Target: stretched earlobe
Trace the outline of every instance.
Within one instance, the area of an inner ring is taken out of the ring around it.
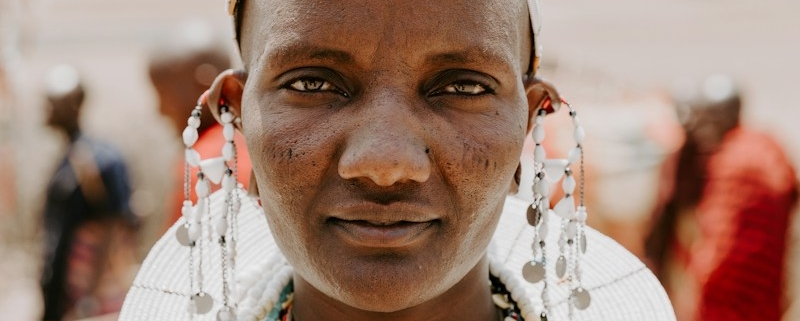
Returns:
[[[522,167],[521,163],[519,163],[517,168],[513,177],[513,178],[509,192],[509,195],[513,195],[518,193],[521,182]]]
[[[234,116],[234,125],[241,130],[241,104],[244,86],[246,81],[247,75],[244,70],[236,70],[228,69],[218,75],[206,93],[201,97],[205,99],[204,103],[208,106],[215,118],[219,121],[220,113],[220,106],[225,105]]]
[[[562,102],[562,98],[554,85],[549,82],[536,77],[530,77],[524,80],[524,83],[529,110],[528,132],[532,129],[533,121],[541,109],[547,114],[550,114],[556,112],[561,108]]]
[[[526,94],[531,112],[534,114],[540,109],[545,109],[548,114],[558,111],[561,107],[562,98],[554,85],[549,82],[537,77],[530,77],[525,80],[524,83]]]

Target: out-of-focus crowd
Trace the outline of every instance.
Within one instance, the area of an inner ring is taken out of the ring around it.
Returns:
[[[222,12],[208,20],[174,23],[171,15],[190,4],[184,0],[165,6],[156,26],[134,35],[134,25],[147,23],[146,16],[129,19],[127,27],[112,28],[105,36],[108,48],[101,48],[83,38],[72,39],[83,27],[42,38],[36,31],[41,28],[23,19],[57,7],[66,10],[60,15],[40,15],[41,22],[59,16],[63,25],[93,7],[98,18],[112,10],[124,10],[124,0],[116,6],[89,1],[66,0],[59,4],[0,0],[0,257],[0,320],[114,320],[138,265],[150,245],[180,216],[180,202],[185,198],[183,184],[183,153],[179,135],[196,101],[218,73],[237,64]],[[663,79],[661,87],[644,89],[603,83],[614,75],[589,76],[544,60],[544,76],[585,90],[569,96],[580,110],[589,135],[586,144],[586,191],[591,225],[618,241],[648,264],[669,292],[679,320],[797,320],[798,249],[796,219],[798,194],[797,161],[773,130],[750,125],[743,115],[759,107],[748,105],[748,89],[729,76],[718,75],[678,81]],[[197,149],[204,157],[220,150],[223,129],[211,118],[203,119]],[[567,117],[548,122],[548,154],[567,154],[560,143],[571,135]],[[247,184],[249,171],[244,141],[237,136],[241,183]],[[132,105],[126,98],[149,96],[150,106]],[[534,179],[523,169],[520,197],[529,197],[524,184]],[[114,82],[116,87],[108,92],[97,91],[99,82]],[[531,164],[533,152],[528,143],[522,161]],[[92,74],[98,65],[121,72]],[[62,49],[63,53],[41,53],[49,48]],[[135,68],[121,68],[119,64],[137,62]],[[62,42],[50,47],[36,41]],[[146,45],[129,45],[146,38]]]

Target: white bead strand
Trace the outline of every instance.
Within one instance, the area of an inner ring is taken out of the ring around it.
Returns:
[[[183,141],[186,146],[189,147],[193,146],[199,138],[199,133],[198,135],[197,129],[189,126],[187,126],[183,132],[182,135]]]
[[[235,134],[235,130],[233,125],[231,124],[226,124],[224,125],[223,126],[223,136],[226,141],[233,141]]]
[[[544,128],[542,125],[536,125],[533,130],[532,137],[535,143],[540,145],[543,141],[545,137],[545,133]]]
[[[198,175],[198,179],[196,184],[195,187],[195,191],[197,195],[198,198],[204,198],[208,197],[210,190],[210,184],[201,171]]]
[[[539,144],[537,144],[534,148],[534,162],[537,163],[543,163],[546,158],[546,153],[543,147]]]
[[[232,293],[240,292],[241,285],[236,282],[228,282],[236,279],[235,273],[236,237],[236,217],[241,206],[235,189],[238,185],[234,170],[237,166],[236,151],[234,141],[234,127],[232,123],[234,119],[233,114],[229,111],[228,106],[222,105],[220,109],[220,120],[223,125],[223,135],[225,142],[221,149],[221,155],[219,167],[219,179],[214,183],[219,183],[226,194],[224,215],[217,217],[214,223],[214,228],[219,237],[221,270],[223,283],[222,295],[223,299],[223,305],[218,316],[218,321],[226,321],[231,317],[242,315],[245,320],[251,318],[254,314],[251,308],[239,309],[232,307],[230,303]],[[254,298],[252,302],[259,302]]]
[[[191,148],[186,148],[185,151],[185,162],[194,167],[198,167],[200,163],[201,160],[200,155],[195,149]]]
[[[580,161],[582,150],[580,146],[576,146],[569,152],[568,159],[569,164],[574,164]]]
[[[221,182],[223,190],[227,193],[230,193],[234,191],[234,190],[237,186],[236,178],[237,177],[233,176],[233,173],[231,169],[227,169],[225,174]],[[237,210],[233,212],[238,212],[238,210]]]
[[[539,217],[539,213],[553,214],[561,218],[560,234],[557,243],[559,254],[555,264],[556,277],[568,285],[570,294],[569,317],[573,319],[573,310],[587,308],[590,301],[589,293],[581,285],[582,270],[580,269],[579,258],[586,248],[585,225],[587,213],[584,203],[584,182],[583,145],[586,135],[577,113],[566,101],[561,103],[568,108],[573,125],[574,147],[569,150],[566,159],[547,159],[547,153],[543,146],[545,137],[544,120],[546,113],[541,109],[536,116],[531,136],[535,144],[533,152],[535,176],[532,188],[534,202],[528,209],[527,217],[529,224],[534,225],[534,234],[532,247],[533,259],[523,266],[523,278],[532,283],[545,279],[541,296],[543,305],[541,313],[522,313],[523,316],[532,320],[547,320],[551,300],[548,288],[555,285],[544,275],[548,269],[539,270],[539,264],[545,264],[547,255],[545,249],[549,228],[548,222],[549,214]],[[555,183],[560,181],[565,196],[550,209],[549,196],[552,187],[550,183]],[[572,174],[572,165],[580,165],[580,182]]]
[[[187,121],[187,126],[182,133],[182,138],[185,146],[188,148],[192,147],[196,142],[199,137],[198,131],[200,119],[200,114],[199,110],[195,109],[192,113],[191,117]]]
[[[226,142],[223,146],[222,151],[222,155],[225,161],[232,161],[235,155],[235,148],[233,143],[231,142]]]
[[[220,117],[223,124],[231,124],[233,120],[233,115],[228,111],[226,111],[222,113]]]

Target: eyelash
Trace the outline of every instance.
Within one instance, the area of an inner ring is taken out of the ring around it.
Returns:
[[[285,88],[301,92],[316,92],[333,91],[337,91],[336,87],[329,82],[319,78],[309,77],[304,77],[302,78],[295,79],[289,82],[284,86]],[[317,88],[310,88],[315,87]]]
[[[479,82],[468,80],[466,81],[460,81],[447,85],[442,89],[435,91],[433,95],[448,94],[466,96],[479,96],[493,93],[493,90],[488,86]]]
[[[450,84],[441,89],[434,91],[431,96],[446,95],[453,95],[470,97],[475,96],[480,96],[495,93],[490,87],[480,82],[469,80],[462,80]],[[287,89],[303,93],[331,92],[343,95],[349,97],[347,93],[339,89],[328,81],[314,77],[301,77],[287,82],[283,87]]]
[[[286,89],[304,94],[325,93],[325,92],[337,94],[349,98],[350,96],[348,93],[340,89],[329,81],[315,77],[302,77],[291,80],[280,87]]]

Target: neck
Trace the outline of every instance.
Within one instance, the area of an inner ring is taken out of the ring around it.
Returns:
[[[333,299],[318,290],[296,274],[294,278],[295,289],[292,313],[294,321],[331,321],[335,320],[366,321],[382,320],[389,321],[434,320],[448,321],[465,320],[496,321],[498,317],[498,312],[491,298],[491,290],[488,280],[489,272],[487,260],[485,256],[458,282],[454,286],[432,299],[415,306],[408,307],[394,312],[378,312],[362,310]]]

